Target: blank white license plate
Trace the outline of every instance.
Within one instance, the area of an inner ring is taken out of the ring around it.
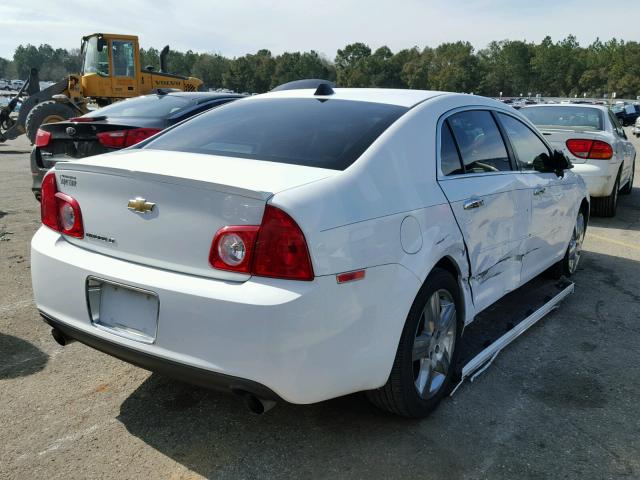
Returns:
[[[101,282],[90,288],[99,289],[99,304],[89,305],[93,310],[96,306],[99,311],[97,316],[92,310],[92,320],[95,326],[121,336],[146,343],[154,343],[157,332],[159,301],[155,293],[106,282]],[[94,291],[94,300],[98,292]]]

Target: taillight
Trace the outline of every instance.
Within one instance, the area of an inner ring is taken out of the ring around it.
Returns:
[[[84,232],[80,207],[77,201],[72,197],[64,193],[57,191],[57,186],[54,172],[48,172],[44,178],[41,185],[41,218],[42,224],[54,230],[64,234],[78,238],[84,238]]]
[[[314,276],[305,237],[297,224],[288,214],[273,206],[267,204],[263,217],[255,248],[255,256],[252,271],[255,275],[262,276],[303,280],[312,280]]]
[[[138,143],[152,136],[161,131],[161,129],[153,128],[134,128],[134,129],[110,131],[111,132],[102,132],[97,134],[97,138],[100,143],[106,147],[111,148],[125,148]]]
[[[566,141],[567,148],[575,157],[586,159],[598,159],[607,160],[612,158],[613,154],[613,148],[607,143],[599,140],[579,139],[570,139]]]
[[[303,233],[295,221],[287,214],[276,207],[266,205],[261,226],[229,226],[221,228],[215,235],[210,252],[209,259],[211,265],[215,268],[252,274],[258,276],[300,280],[313,280],[314,276],[306,240]]]
[[[80,123],[86,123],[95,121],[95,119],[91,117],[75,117],[68,120],[69,122]]]
[[[218,269],[235,271],[245,273],[250,273],[251,269],[251,261],[259,226],[230,226],[220,229],[216,234],[210,252],[209,262],[213,267]]]
[[[35,146],[38,147],[43,147],[47,146],[50,142],[52,134],[50,132],[40,129],[38,129],[36,135],[35,142]]]

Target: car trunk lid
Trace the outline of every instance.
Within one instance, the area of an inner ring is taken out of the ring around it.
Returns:
[[[604,142],[611,143],[607,134],[603,131],[589,130],[567,127],[552,127],[538,126],[539,130],[552,147],[561,151],[569,158],[571,162],[576,164],[585,163],[588,159],[577,157],[571,153],[566,144],[567,140],[575,139],[599,140]]]
[[[248,275],[212,269],[207,262],[213,236],[221,227],[229,225],[259,225],[268,199],[276,192],[329,177],[338,171],[255,160],[190,153],[132,149],[78,161],[61,163],[56,166],[56,176],[59,190],[75,198],[79,203],[82,212],[85,234],[83,239],[67,238],[70,242],[94,251],[137,263],[190,274],[239,281],[246,280]],[[129,208],[131,200],[136,205],[146,212]]]

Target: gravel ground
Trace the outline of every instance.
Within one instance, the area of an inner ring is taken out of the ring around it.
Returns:
[[[77,343],[61,348],[50,338],[49,329],[40,319],[32,301],[29,265],[29,240],[39,225],[39,206],[30,192],[29,147],[24,138],[0,145],[0,413],[0,478],[271,478],[367,478],[530,479],[553,478],[579,479],[640,478],[640,263],[640,188],[622,199],[616,219],[593,219],[588,231],[582,263],[575,278],[576,290],[561,306],[505,350],[485,374],[442,403],[438,410],[424,421],[409,421],[376,411],[358,394],[310,406],[280,405],[262,417],[251,416],[236,398],[200,389],[134,367]]]

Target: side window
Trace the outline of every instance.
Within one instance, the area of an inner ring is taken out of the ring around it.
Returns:
[[[536,159],[540,160],[543,155],[550,156],[550,151],[540,138],[534,133],[524,124],[518,120],[506,114],[498,113],[498,116],[515,152],[520,168],[524,170],[534,170],[534,163]]]
[[[466,173],[478,173],[508,171],[512,169],[506,148],[499,130],[490,112],[478,110],[457,113],[448,118],[449,124],[460,151]]]
[[[445,176],[447,175],[462,174],[464,171],[450,128],[447,122],[444,122],[441,128],[441,153],[440,151],[441,167],[442,172]]]
[[[622,138],[626,138],[626,135],[623,134],[624,131],[617,117],[610,111],[608,111],[608,114],[613,127],[614,131],[616,135]]]
[[[134,52],[133,41],[112,40],[112,57],[115,76],[126,77],[135,77]]]

